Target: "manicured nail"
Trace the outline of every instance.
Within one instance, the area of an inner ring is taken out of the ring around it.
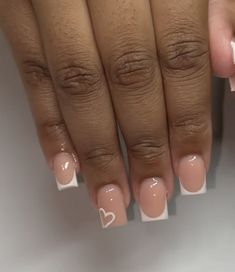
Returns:
[[[233,62],[235,65],[235,41],[233,40],[231,41],[232,53]]]
[[[235,90],[235,76],[231,76],[229,79],[230,87],[232,92],[234,92]],[[233,40],[231,42],[232,54],[232,58],[234,65],[235,63],[235,41]]]
[[[141,215],[141,220],[144,222],[163,220],[168,219],[168,211],[167,202],[166,189],[163,180],[159,178],[149,178],[144,180],[140,186],[139,205],[139,207]]]
[[[235,76],[233,76],[229,78],[229,80],[231,92],[235,92]]]
[[[102,227],[105,228],[116,227],[121,226],[127,224],[127,217],[123,194],[121,190],[117,185],[111,184],[100,188],[97,194],[98,208]]]
[[[78,184],[76,174],[76,167],[74,159],[72,155],[68,153],[63,152],[58,154],[57,154],[54,159],[54,173],[56,178],[57,186],[59,191],[69,188],[76,187],[78,187]]]
[[[205,165],[203,160],[200,156],[196,155],[191,155],[193,156],[188,156],[181,159],[179,163],[178,170],[179,179],[181,192],[182,195],[195,195],[202,194],[206,193],[206,172]]]

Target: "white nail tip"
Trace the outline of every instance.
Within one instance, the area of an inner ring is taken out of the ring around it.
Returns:
[[[204,182],[200,190],[196,192],[191,192],[184,188],[181,182],[180,183],[181,196],[182,195],[196,195],[205,194],[207,191],[206,183],[206,179],[205,177]]]
[[[141,216],[141,221],[144,222],[158,221],[163,220],[167,220],[168,218],[168,208],[167,201],[166,199],[165,207],[163,213],[159,216],[154,218],[152,217],[147,216],[143,211],[141,208],[139,208]]]
[[[59,191],[60,191],[70,188],[78,187],[77,177],[76,175],[76,171],[74,171],[74,174],[72,179],[69,183],[64,185],[64,184],[59,183],[59,182],[56,178],[57,187]]]

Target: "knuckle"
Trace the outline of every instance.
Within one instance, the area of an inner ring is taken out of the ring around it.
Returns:
[[[193,34],[193,30],[190,32],[182,30],[178,30],[177,32],[171,33],[166,34],[163,40],[164,42],[164,46],[160,53],[160,60],[164,71],[170,74],[180,72],[189,73],[189,75],[193,74],[198,71],[203,70],[203,68],[207,67],[209,58],[208,47],[207,42],[200,37],[195,34]]]
[[[112,59],[111,63],[109,67],[109,76],[111,83],[118,86],[122,88],[129,88],[134,89],[149,86],[153,82],[155,74],[156,66],[156,59],[153,53],[146,51],[148,50],[120,50],[119,48],[119,52],[115,56],[110,59]],[[120,53],[120,51],[125,51],[123,52]]]
[[[66,127],[65,123],[61,120],[47,120],[40,123],[37,125],[39,132],[41,138],[46,139],[56,139],[61,137],[59,136],[66,134]]]
[[[165,140],[158,139],[158,141],[155,140],[157,139],[138,139],[134,144],[128,147],[128,149],[131,153],[132,157],[143,162],[147,164],[151,164],[154,163],[165,155],[167,150],[167,144]]]
[[[113,148],[109,147],[96,147],[89,150],[83,154],[83,161],[90,166],[96,169],[98,169],[102,171],[105,171],[106,170],[115,164],[115,162],[118,157],[118,152],[115,152]]]
[[[64,61],[60,66],[55,69],[55,81],[58,88],[66,97],[73,97],[86,98],[97,94],[101,90],[102,76],[101,69],[92,62],[87,60],[80,63]]]
[[[170,125],[173,131],[174,136],[175,135],[179,135],[179,137],[184,138],[195,137],[203,135],[207,132],[208,132],[209,127],[209,123],[207,119],[207,115],[203,112],[197,112],[193,113],[192,111],[187,114],[182,114],[184,115],[177,116],[171,121]]]
[[[29,58],[29,59],[22,61],[22,67],[23,77],[27,85],[28,85],[31,87],[38,87],[45,84],[46,83],[48,83],[48,81],[51,81],[51,75],[49,70],[46,64],[40,60],[32,59]]]

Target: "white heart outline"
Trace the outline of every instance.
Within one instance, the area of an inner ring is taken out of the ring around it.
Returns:
[[[107,228],[108,227],[115,221],[116,217],[114,213],[112,212],[107,212],[102,208],[99,209],[99,210],[101,221],[103,228]],[[104,217],[104,219],[108,217],[109,216],[111,216],[112,217],[110,221],[105,224],[104,225],[102,214]]]

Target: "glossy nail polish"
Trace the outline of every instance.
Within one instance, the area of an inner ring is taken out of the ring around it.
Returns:
[[[121,190],[118,185],[110,184],[99,189],[97,195],[98,209],[100,217],[101,224],[103,228],[108,228],[122,226],[126,224],[127,224],[127,217],[123,194]]]
[[[166,190],[165,185],[163,180],[159,178],[150,178],[143,180],[140,186],[139,205],[140,212],[141,214],[141,220],[144,222],[163,220],[168,219],[168,212],[167,201]]]
[[[56,179],[57,186],[60,191],[65,189],[74,187],[78,187],[77,179],[76,174],[76,165],[73,156],[68,153],[62,152],[58,154],[57,154],[54,159],[54,172]]]
[[[233,76],[229,78],[229,81],[231,92],[235,92],[235,76]]]
[[[235,65],[235,41],[233,40],[231,41],[232,53],[233,62]]]
[[[192,156],[187,156],[181,159],[178,166],[178,175],[180,184],[181,194],[184,195],[195,195],[202,194],[206,193],[206,172],[205,165],[203,160],[200,156],[196,155],[190,155]]]

